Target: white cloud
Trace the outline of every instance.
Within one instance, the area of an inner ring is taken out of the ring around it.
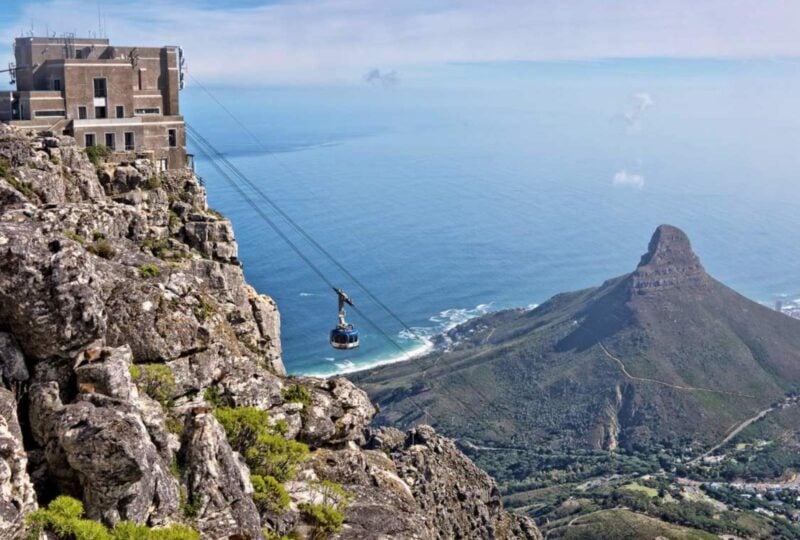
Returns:
[[[625,169],[622,169],[614,174],[613,180],[612,182],[614,186],[621,187],[627,187],[639,189],[643,188],[645,180],[643,176],[639,174],[630,172]]]
[[[632,94],[631,101],[627,109],[623,116],[627,125],[630,130],[638,130],[641,125],[641,119],[644,112],[654,104],[654,101],[650,94],[646,92]]]
[[[379,0],[301,0],[273,3],[253,8],[201,7],[189,0],[108,0],[102,7],[108,33],[114,42],[122,44],[178,44],[185,48],[192,72],[201,80],[233,84],[358,82],[366,71],[375,66],[403,71],[409,66],[461,62],[517,61],[663,57],[762,58],[799,56],[800,2],[781,0],[664,0],[619,0],[611,3],[592,0]],[[74,32],[82,36],[97,28],[97,10],[87,9],[85,0],[45,0],[23,4],[17,22],[0,29],[0,41],[8,42],[35,21],[37,31]],[[7,50],[1,50],[0,65],[9,60]]]

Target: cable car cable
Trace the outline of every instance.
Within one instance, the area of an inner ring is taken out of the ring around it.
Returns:
[[[288,222],[347,276],[375,302],[415,338],[425,342],[425,338],[419,335],[392,310],[375,295],[357,278],[332,256],[333,255],[308,234],[289,216],[284,212],[259,188],[247,179],[220,153],[219,158],[225,161],[232,170],[245,181]],[[256,143],[262,152],[273,158],[282,168],[294,176],[298,176],[282,162],[273,152],[269,151],[257,136],[242,122],[209,90],[198,80],[189,73],[189,76],[198,86],[204,92]]]
[[[187,124],[188,135],[197,145],[199,151],[206,158],[222,177],[226,179],[242,197],[253,209],[290,247],[327,285],[334,287],[324,274],[299,248],[287,235],[280,230],[271,218],[264,213],[261,209],[247,194],[221,167],[211,156],[205,145],[216,151],[206,140]],[[367,316],[354,306],[351,306],[359,315],[401,352],[408,355],[409,353]],[[409,395],[410,402],[424,415],[432,418],[438,423],[435,416],[426,409],[424,409]]]
[[[221,167],[211,156],[206,146],[216,153],[215,149],[203,137],[196,133],[196,130],[187,124],[190,138],[197,144],[200,151],[212,165],[236,190],[255,211],[292,249],[331,289],[336,287],[325,275],[274,222],[244,191]],[[401,352],[406,355],[410,354],[376,323],[359,309],[352,305],[353,310]]]

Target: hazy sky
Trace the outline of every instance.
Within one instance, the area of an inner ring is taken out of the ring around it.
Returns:
[[[33,30],[35,34],[74,32],[80,36],[98,32],[98,19],[103,19],[107,35],[117,44],[179,44],[185,49],[191,72],[205,81],[252,85],[261,84],[344,83],[360,81],[370,69],[395,71],[450,62],[478,62],[668,57],[673,58],[783,58],[800,56],[800,0],[525,0],[298,0],[285,2],[249,0],[135,0],[0,0],[0,41],[10,43],[14,37]],[[1,47],[3,65],[11,60],[9,48]]]

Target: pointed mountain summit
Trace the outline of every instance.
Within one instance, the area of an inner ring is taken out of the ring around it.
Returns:
[[[571,446],[612,449],[617,447],[694,441],[704,446],[717,442],[727,431],[800,387],[800,322],[741,296],[706,273],[686,234],[675,226],[659,225],[634,272],[609,280],[595,288],[557,295],[533,310],[506,310],[474,319],[451,331],[447,337],[448,348],[414,361],[389,365],[352,375],[381,407],[381,421],[412,425],[427,411],[432,423],[450,435],[491,444]]]
[[[640,262],[632,276],[634,289],[640,293],[663,290],[681,286],[700,287],[708,284],[707,275],[699,259],[693,251],[688,237],[682,230],[670,225],[662,225],[657,228],[650,241],[647,252],[642,257]]]

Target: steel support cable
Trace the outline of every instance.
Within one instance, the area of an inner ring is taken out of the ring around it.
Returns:
[[[190,137],[197,145],[198,149],[224,179],[226,179],[251,207],[290,247],[317,275],[324,282],[331,287],[335,287],[325,275],[300,249],[275,223],[220,166],[212,157],[209,152],[209,148],[215,150],[205,139],[198,135],[195,130],[187,125]],[[373,321],[353,305],[354,311],[367,322],[394,346],[404,354],[410,354],[404,348],[397,343]],[[410,402],[426,417],[430,417],[439,422],[427,409],[423,409],[413,398],[409,396]]]
[[[423,341],[426,339],[416,332],[407,324],[392,310],[367,288],[365,284],[344,267],[330,252],[309,235],[289,216],[284,212],[259,188],[243,176],[222,154],[218,154],[220,159],[224,160],[233,171],[245,181],[293,227],[301,234],[317,249],[324,255],[371,299],[385,311],[416,339]],[[285,170],[294,176],[296,176],[273,152],[269,151],[256,135],[199,81],[190,74],[190,78],[255,142],[262,152],[270,156]]]
[[[217,153],[215,149],[201,136],[194,129],[187,125],[190,138],[197,144],[200,151],[223,178],[225,178],[253,209],[291,248],[329,287],[334,288],[334,285],[325,275],[302,251],[275,223],[251,198],[234,179],[230,177],[213,158],[209,152]],[[351,306],[353,310],[401,352],[407,355],[410,354],[375,322],[355,306]]]

